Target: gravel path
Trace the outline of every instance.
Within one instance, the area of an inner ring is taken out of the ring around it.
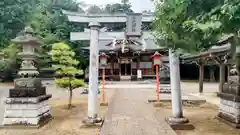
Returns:
[[[142,91],[141,89],[118,89],[115,94],[116,95],[112,98],[115,99],[110,103],[107,114],[106,113],[105,121],[101,130],[100,135],[177,135],[165,121],[163,116],[162,118],[164,119],[157,120],[156,117],[156,110],[153,106],[153,105],[148,103],[147,101],[148,99],[146,95],[146,91]],[[160,114],[164,116],[166,114]]]

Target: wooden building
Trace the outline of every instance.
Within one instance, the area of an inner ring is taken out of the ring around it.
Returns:
[[[112,42],[101,44],[103,48],[100,48],[100,52],[104,52],[108,57],[108,63],[106,67],[100,67],[98,68],[101,70],[105,68],[106,72],[106,78],[116,80],[127,80],[125,79],[137,80],[138,72],[141,72],[140,75],[142,79],[144,79],[151,78],[151,79],[155,78],[155,69],[153,65],[153,61],[152,56],[157,50],[163,56],[161,57],[162,63],[160,76],[162,79],[168,77],[169,77],[168,72],[165,70],[169,70],[168,60],[167,53],[165,49],[158,46],[151,40],[146,40],[146,47],[144,51],[142,49],[143,45],[140,41],[134,40],[127,40],[127,44],[123,47],[121,41],[117,41],[115,47],[112,47]],[[100,75],[100,77],[102,72],[100,71]]]
[[[141,72],[141,79],[154,79],[155,77],[155,73],[156,69],[153,65],[153,61],[152,57],[157,50],[162,56],[161,59],[162,60],[162,64],[160,67],[160,80],[165,81],[169,81],[169,66],[168,53],[166,48],[162,47],[159,46],[154,43],[153,40],[145,40],[146,44],[144,52],[143,49],[143,45],[140,41],[136,40],[127,40],[125,45],[122,44],[123,40],[117,40],[115,44],[116,45],[112,45],[114,44],[112,40],[106,40],[104,41],[100,41],[99,43],[99,47],[100,53],[105,53],[107,56],[107,65],[103,67],[104,66],[99,66],[99,77],[101,78],[103,68],[105,71],[105,75],[106,79],[113,80],[138,80],[138,72]]]
[[[198,65],[199,69],[199,92],[202,93],[203,91],[203,85],[205,68],[203,67],[208,66],[215,66],[219,67],[219,91],[220,93],[223,89],[223,85],[226,83],[230,71],[230,67],[231,67],[233,63],[232,58],[232,48],[231,41],[233,37],[232,35],[226,35],[228,36],[224,36],[216,45],[211,47],[211,48],[204,52],[202,52],[196,55],[184,55],[181,57],[184,64],[193,64],[191,63]],[[210,77],[213,77],[214,73],[214,69],[213,71],[210,67]],[[210,78],[210,80],[213,80],[213,78]]]

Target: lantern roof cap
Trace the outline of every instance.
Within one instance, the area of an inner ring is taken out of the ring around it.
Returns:
[[[34,31],[32,27],[28,26],[24,28],[23,33],[26,34],[32,34],[33,36],[34,32]]]
[[[24,29],[16,38],[12,39],[12,42],[19,44],[31,44],[35,45],[36,44],[40,44],[40,40],[34,35],[34,31],[32,27],[28,26],[24,28]]]
[[[109,56],[105,54],[107,53],[101,52],[99,56],[102,57],[107,57]]]
[[[161,56],[162,56],[157,50],[152,57]]]

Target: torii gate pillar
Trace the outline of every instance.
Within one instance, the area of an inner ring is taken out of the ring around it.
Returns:
[[[97,22],[91,22],[89,23],[90,31],[90,52],[89,71],[89,85],[88,104],[88,117],[82,122],[84,123],[88,125],[89,125],[101,122],[102,119],[98,116],[99,109],[98,96],[98,73],[99,55],[98,57],[99,51],[98,47],[99,41],[99,36],[100,24]]]

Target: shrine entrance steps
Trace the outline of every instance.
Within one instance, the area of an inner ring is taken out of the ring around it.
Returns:
[[[131,76],[120,76],[120,80],[123,81],[131,81]]]
[[[102,128],[100,132],[100,135],[176,135],[176,134],[173,130],[165,121],[165,116],[162,117],[162,119],[156,119],[156,115],[165,115],[163,114],[156,114],[155,108],[154,108],[152,104],[148,103],[148,96],[146,95],[146,91],[139,89],[129,89],[123,88],[125,89],[116,89],[116,91],[112,99],[114,99],[110,102],[108,110],[106,114]]]

